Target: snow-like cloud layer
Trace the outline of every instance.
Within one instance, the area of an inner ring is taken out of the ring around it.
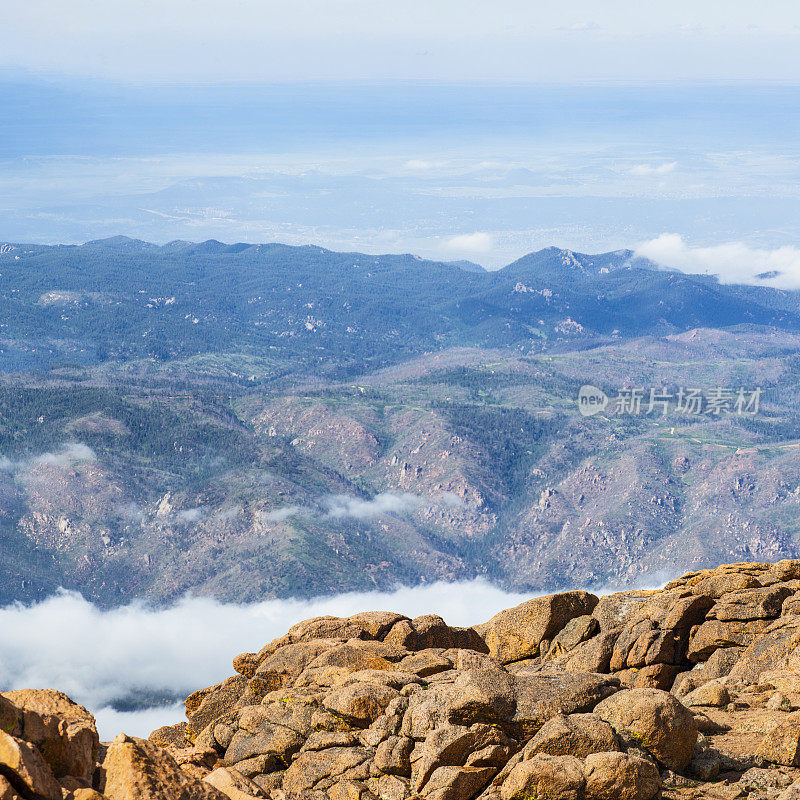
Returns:
[[[773,249],[765,249],[752,247],[742,242],[733,242],[707,247],[698,247],[688,244],[681,235],[665,234],[640,245],[636,250],[636,255],[649,259],[664,268],[676,269],[691,274],[704,274],[717,276],[722,283],[729,283],[768,286],[786,289],[800,289],[800,247],[786,246]]]

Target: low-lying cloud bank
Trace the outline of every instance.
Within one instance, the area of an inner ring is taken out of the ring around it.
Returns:
[[[299,516],[339,519],[346,518],[360,520],[365,520],[389,514],[401,515],[412,512],[425,506],[437,505],[452,508],[460,507],[464,502],[456,495],[449,492],[443,492],[426,497],[409,493],[388,491],[380,493],[369,499],[362,499],[351,495],[343,494],[328,495],[319,499],[318,507],[294,505],[282,507],[265,513],[264,518],[271,522],[282,522],[292,517]]]
[[[366,610],[394,610],[413,617],[426,613],[438,613],[453,625],[469,625],[484,621],[498,611],[516,605],[533,595],[504,591],[481,579],[454,583],[439,582],[413,588],[403,587],[389,592],[355,592],[306,600],[271,600],[248,605],[226,604],[209,598],[188,597],[167,608],[155,608],[139,602],[103,611],[76,593],[63,591],[35,605],[14,604],[0,609],[0,688],[58,688],[96,713],[102,738],[110,738],[120,731],[144,736],[160,725],[182,720],[183,710],[168,698],[182,698],[195,689],[216,683],[232,673],[231,660],[238,652],[257,650],[298,621],[325,614],[344,616]],[[126,699],[144,696],[162,698],[160,707],[121,712]]]
[[[800,248],[791,246],[769,249],[753,248],[741,242],[734,242],[708,247],[692,247],[680,235],[665,234],[638,246],[635,255],[651,260],[663,268],[676,269],[686,273],[716,275],[722,283],[755,285],[786,289],[800,289]]]

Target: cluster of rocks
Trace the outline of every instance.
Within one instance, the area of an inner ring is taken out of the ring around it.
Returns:
[[[90,714],[55,692],[6,693],[0,707],[0,799],[149,800],[246,800],[250,798],[331,800],[640,800],[707,797],[800,800],[800,560],[772,564],[736,564],[690,574],[657,591],[627,591],[599,598],[585,592],[568,592],[531,600],[473,628],[454,628],[434,614],[413,619],[385,611],[301,622],[257,652],[236,656],[233,676],[186,699],[187,721],[155,731],[147,741],[121,735],[106,747],[99,743]]]

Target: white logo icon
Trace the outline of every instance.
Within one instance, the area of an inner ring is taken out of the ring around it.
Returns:
[[[582,416],[587,417],[592,416],[601,412],[608,406],[609,399],[605,393],[600,389],[592,385],[583,385],[580,389],[578,394],[577,401],[579,411]]]

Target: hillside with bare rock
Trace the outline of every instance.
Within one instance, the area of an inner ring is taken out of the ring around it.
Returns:
[[[154,731],[147,741],[121,734],[110,743],[99,743],[91,714],[52,690],[9,691],[0,695],[0,799],[5,800],[327,800],[633,800],[705,798],[767,800],[793,800],[800,795],[800,560],[772,563],[740,563],[688,574],[659,590],[620,592],[600,597],[579,590],[532,599],[472,628],[451,627],[435,613],[413,619],[391,612],[364,612],[347,618],[321,617],[301,622],[257,652],[234,658],[235,675],[186,699],[186,721]]]

